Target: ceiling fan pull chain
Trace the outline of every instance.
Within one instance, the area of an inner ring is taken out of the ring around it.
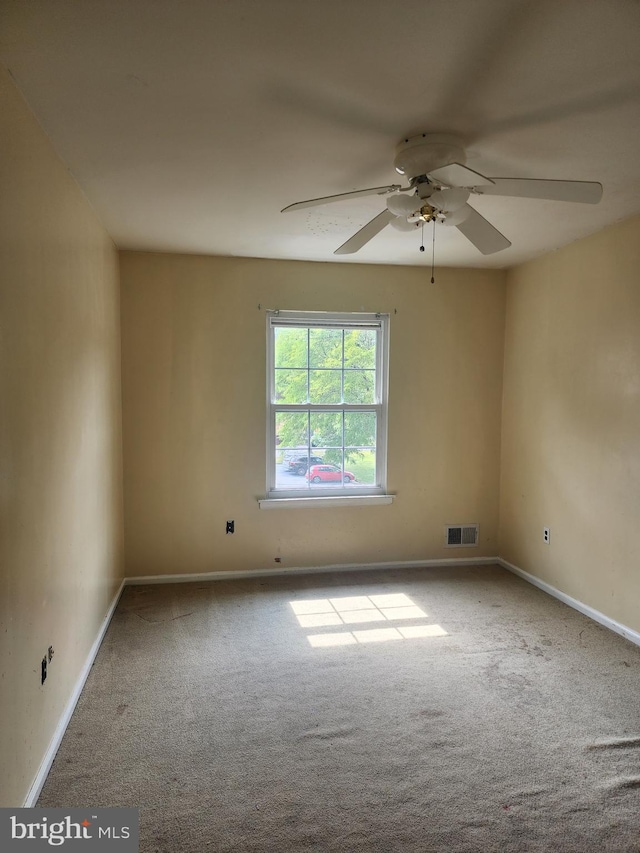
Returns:
[[[433,226],[432,249],[432,256],[431,283],[433,284],[435,283],[434,272],[435,247],[435,235],[436,223],[436,219],[434,216],[433,222]]]

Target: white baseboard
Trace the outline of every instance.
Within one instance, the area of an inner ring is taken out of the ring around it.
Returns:
[[[96,657],[125,585],[125,581],[123,580],[111,603],[75,685],[72,693],[59,720],[55,731],[25,800],[24,807],[30,808],[35,806],[57,753],[90,671]]]
[[[479,557],[475,558],[449,558],[406,561],[325,565],[302,567],[283,567],[264,569],[187,574],[179,574],[131,577],[125,579],[125,585],[136,585],[159,584],[238,579],[247,579],[270,576],[323,573],[338,571],[364,571],[388,569],[429,568],[479,565],[495,565],[499,562],[497,557]]]
[[[562,592],[544,581],[512,564],[502,558],[498,558],[496,562],[503,567],[540,589],[607,628],[617,633],[640,647],[640,633],[616,621],[602,613]]]

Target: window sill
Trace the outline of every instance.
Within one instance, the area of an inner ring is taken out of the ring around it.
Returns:
[[[321,508],[331,508],[351,506],[375,506],[391,504],[396,496],[391,494],[378,495],[331,496],[315,497],[277,498],[258,499],[259,509]]]

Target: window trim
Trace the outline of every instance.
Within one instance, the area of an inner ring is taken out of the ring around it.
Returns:
[[[315,508],[331,508],[352,506],[378,506],[392,503],[396,496],[392,494],[373,494],[369,495],[347,495],[319,496],[313,495],[308,497],[284,498],[266,498],[258,500],[260,509],[289,509],[314,507]]]
[[[261,508],[289,507],[314,504],[323,506],[354,505],[390,503],[393,497],[387,494],[387,448],[389,372],[389,314],[354,312],[330,312],[273,310],[266,313],[267,349],[266,369],[266,498],[258,500]],[[274,399],[275,365],[274,328],[285,325],[308,327],[375,328],[378,334],[376,350],[376,400],[371,404],[275,404]],[[301,489],[285,489],[276,487],[276,465],[274,452],[276,433],[276,410],[300,411],[302,406],[308,411],[353,411],[374,410],[376,414],[376,470],[377,484],[343,488],[318,486],[310,493]]]

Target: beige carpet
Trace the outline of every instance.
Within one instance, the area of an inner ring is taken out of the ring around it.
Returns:
[[[640,649],[499,568],[369,572],[126,588],[40,799],[39,806],[139,806],[141,816],[141,851],[278,851],[469,853],[538,851],[627,853],[640,850]]]

